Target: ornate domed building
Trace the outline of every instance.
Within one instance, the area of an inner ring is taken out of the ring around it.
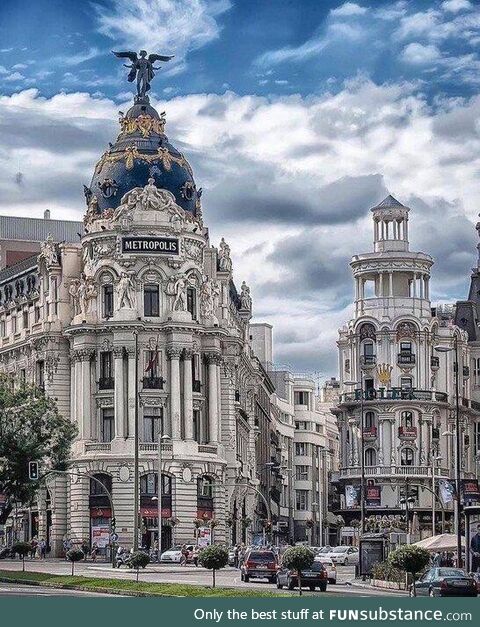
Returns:
[[[165,133],[166,119],[142,95],[120,120],[120,134],[96,164],[90,186],[85,188],[87,207],[81,241],[66,243],[49,236],[40,254],[4,272],[0,288],[7,296],[2,303],[8,341],[2,340],[2,370],[43,386],[79,429],[73,448],[71,481],[64,476],[51,477],[41,489],[30,513],[21,513],[29,535],[46,536],[54,554],[61,554],[64,538],[95,543],[104,551],[114,529],[117,543],[127,546],[137,543],[150,547],[157,537],[161,510],[162,546],[195,542],[199,534],[219,542],[247,540],[248,521],[254,519],[255,484],[255,397],[265,375],[248,344],[252,300],[245,282],[238,291],[233,279],[229,245],[222,239],[219,248],[212,245],[203,222],[200,196],[188,160],[171,145]],[[23,312],[23,324],[14,327],[12,309]],[[6,283],[23,287],[10,290]],[[159,463],[162,480],[158,482]]]

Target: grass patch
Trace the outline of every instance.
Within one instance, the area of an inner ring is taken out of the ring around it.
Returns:
[[[256,590],[243,590],[218,587],[214,589],[197,585],[166,583],[152,583],[140,581],[138,584],[133,580],[76,576],[56,575],[38,572],[28,572],[4,570],[0,570],[0,578],[4,580],[24,581],[25,583],[32,582],[54,587],[77,588],[94,592],[117,591],[133,592],[151,596],[178,596],[201,597],[267,597],[290,596],[285,594],[281,595],[273,592]]]

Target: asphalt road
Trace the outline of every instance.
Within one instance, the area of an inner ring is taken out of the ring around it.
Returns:
[[[140,579],[146,582],[175,583],[210,586],[212,581],[211,572],[189,565],[185,566],[165,565],[150,565],[145,569],[140,571]],[[369,596],[398,596],[398,593],[365,587],[354,581],[354,566],[339,566],[337,571],[338,575],[338,583],[334,585],[328,585],[328,595]],[[276,585],[260,580],[252,580],[248,583],[242,582],[240,578],[240,570],[228,567],[217,572],[216,577],[217,585],[222,587],[265,590],[277,592]],[[75,574],[93,577],[105,577],[131,580],[134,576],[131,570],[124,567],[120,569],[113,569],[110,564],[102,563],[81,562],[75,566]],[[41,561],[26,561],[26,570],[68,575],[72,572],[70,564],[62,560],[49,560]],[[0,570],[19,570],[21,566],[20,561],[6,560],[0,560]],[[305,590],[305,594],[323,594],[318,591],[314,593]],[[55,594],[51,589],[47,589],[47,594]],[[63,591],[68,595],[71,591]],[[0,584],[3,588],[7,584]]]

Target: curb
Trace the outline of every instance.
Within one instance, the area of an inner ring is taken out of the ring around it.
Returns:
[[[0,583],[11,583],[30,586],[45,587],[55,589],[74,590],[97,593],[108,594],[115,596],[150,597],[160,597],[181,598],[185,598],[184,596],[155,593],[148,593],[140,591],[136,592],[131,590],[125,590],[99,587],[91,588],[93,587],[71,584],[65,584],[50,582],[42,582],[34,580],[16,579],[4,577],[0,577]]]
[[[384,590],[390,593],[400,596],[406,596],[408,595],[406,591],[393,589],[385,588],[378,586],[374,586],[370,584],[361,583],[356,581],[350,582],[351,586],[368,590],[375,590],[373,591]]]

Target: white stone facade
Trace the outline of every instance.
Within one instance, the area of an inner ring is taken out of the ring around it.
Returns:
[[[360,520],[359,506],[349,507],[345,495],[351,485],[359,486],[361,474],[362,436],[361,400],[363,395],[363,421],[364,461],[367,500],[366,519],[395,515],[399,521],[404,515],[401,500],[407,490],[414,500],[412,508],[417,518],[410,517],[410,531],[419,535],[432,535],[432,488],[438,496],[439,480],[454,480],[454,408],[455,404],[454,351],[440,353],[435,350],[436,345],[453,349],[456,340],[458,345],[462,441],[462,478],[473,477],[474,466],[469,436],[477,415],[471,401],[470,354],[466,333],[447,320],[432,313],[429,292],[429,280],[433,260],[428,254],[409,251],[408,232],[409,210],[391,197],[372,210],[374,230],[374,251],[354,256],[351,263],[355,282],[355,315],[339,333],[340,400],[334,411],[340,433],[340,512],[348,528]],[[453,513],[451,504],[443,509],[437,497],[435,505],[437,528],[452,529]],[[377,531],[375,522],[370,522],[366,530]]]

